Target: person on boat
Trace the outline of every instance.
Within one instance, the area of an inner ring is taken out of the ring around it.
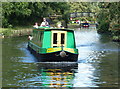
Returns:
[[[58,23],[57,21],[57,27],[59,28],[63,28],[65,27],[61,24],[63,23],[59,21]]]
[[[40,26],[43,27],[49,27],[49,23],[47,22],[46,18],[43,18],[43,21]]]
[[[60,21],[58,22],[57,23],[57,27],[60,28],[62,27],[62,25]]]
[[[38,28],[38,24],[37,21],[33,27]]]

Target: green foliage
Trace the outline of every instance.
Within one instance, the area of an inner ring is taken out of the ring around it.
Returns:
[[[118,42],[120,42],[120,36],[114,36],[112,37],[113,41]]]
[[[70,11],[71,13],[76,12],[97,12],[98,10],[99,9],[97,4],[99,3],[93,2],[71,2],[69,3],[70,5]]]
[[[120,3],[118,2],[102,2],[97,5],[101,8],[99,12],[97,18],[98,16],[97,20],[99,24],[98,31],[99,32],[100,32],[104,33],[109,32],[109,27],[111,30],[118,29],[120,26],[119,25],[120,17],[120,13],[119,15],[120,11],[119,9],[120,7]],[[118,30],[116,31],[111,31],[112,34],[117,35],[116,33],[120,32]]]
[[[2,3],[3,5],[3,27],[9,27],[9,25],[16,26],[14,25],[19,25],[20,23],[24,23],[23,19],[24,20],[27,16],[30,16],[31,12],[32,11],[28,8],[29,4],[26,2],[6,2],[8,3],[4,2]]]
[[[120,30],[111,30],[113,36],[119,36],[120,34]]]
[[[35,23],[36,22],[40,23],[42,22],[42,18],[45,17],[50,17],[48,16],[56,14],[58,15],[62,15],[62,18],[58,18],[58,20],[64,20],[66,24],[67,22],[68,24],[69,18],[69,13],[74,12],[93,12],[97,11],[97,3],[87,2],[76,2],[72,3],[66,2],[3,2],[2,5],[3,3],[2,7],[3,6],[2,10],[3,14],[3,27],[7,27],[12,26],[12,27],[19,26],[30,25]]]
[[[36,22],[41,23],[43,17],[50,17],[48,16],[56,14],[58,15],[62,15],[62,19],[61,17],[56,18],[58,19],[53,21],[54,22],[61,21],[66,23],[66,25],[69,21],[69,13],[78,12],[96,12],[97,14],[97,19],[98,23],[99,23],[98,31],[101,32],[107,32],[110,26],[113,28],[111,29],[119,28],[118,23],[119,25],[120,18],[120,14],[119,16],[120,10],[119,11],[120,5],[120,3],[118,2],[83,2],[3,2],[2,8],[2,12],[3,16],[2,21],[3,27],[7,27],[12,28],[16,26],[21,26],[32,25]],[[95,18],[86,17],[82,17],[80,18],[75,18],[83,21],[93,21],[97,20]],[[109,24],[113,23],[112,26]]]
[[[95,13],[99,12],[98,2],[72,2],[68,3],[70,4],[70,13],[77,12],[95,12]],[[90,16],[92,17],[77,17],[72,19],[74,20],[87,21],[95,21],[97,20],[93,17],[95,16]]]
[[[120,3],[118,2],[113,2],[115,3],[110,3],[109,11],[110,15],[110,18],[111,20],[115,18],[117,22],[119,20],[120,22]]]
[[[70,9],[69,8],[69,5],[67,3],[63,2],[57,2],[59,3],[55,2],[3,2],[2,5],[3,3],[2,7],[3,6],[2,10],[3,14],[3,27],[16,26],[20,26],[20,25],[24,26],[25,25],[34,24],[36,22],[40,22],[38,23],[42,22],[42,18],[44,17],[48,17],[49,15],[56,14],[62,14],[62,15],[66,14],[66,10]]]
[[[12,30],[10,29],[8,30],[6,30],[1,33],[5,34],[3,35],[7,37],[8,35],[8,37],[11,36],[12,32]]]
[[[104,22],[104,21],[100,23],[98,27],[99,29],[98,28],[98,33],[108,33],[109,31],[109,23],[108,22]]]
[[[117,24],[113,25],[114,30],[115,29],[119,29],[118,28],[120,29],[120,24]]]
[[[99,19],[97,19],[99,24],[98,29],[99,34],[100,33],[104,33],[108,32],[109,28],[109,23],[110,25],[109,20],[109,16],[108,18],[109,14],[107,11],[108,10],[101,10],[99,13],[98,18]]]

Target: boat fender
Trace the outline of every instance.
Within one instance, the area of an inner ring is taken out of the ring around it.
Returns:
[[[62,51],[61,50],[60,55],[61,57],[65,57],[66,56],[66,52]]]

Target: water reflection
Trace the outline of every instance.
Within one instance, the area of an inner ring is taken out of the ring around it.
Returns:
[[[35,65],[37,66],[38,70],[37,72],[40,72],[36,75],[38,76],[33,77],[32,75],[32,78],[26,78],[22,80],[18,81],[18,82],[24,86],[33,87],[33,86],[36,87],[34,86],[39,87],[73,87],[73,82],[72,82],[75,76],[74,77],[75,71],[75,69],[76,71],[78,66],[77,63],[71,62],[65,62],[67,63],[63,62],[64,63],[60,62],[59,63],[57,62],[51,62],[53,63],[47,62],[43,62],[45,63],[36,63]]]
[[[76,39],[77,48],[79,49],[79,55],[78,62],[37,62],[36,58],[26,49],[27,45],[27,41],[26,37],[11,38],[3,39],[2,45],[3,67],[3,83],[3,87],[109,87],[117,87],[118,85],[118,54],[120,50],[119,48],[118,50],[119,44],[117,43],[111,42],[109,37],[103,37],[98,34],[97,33],[95,29],[76,29],[75,33]]]
[[[72,64],[68,63],[57,63],[58,67],[60,65],[62,66],[58,68],[55,67],[53,63],[51,64],[54,66],[48,66],[48,68],[44,67],[46,68],[40,69],[40,70],[43,81],[42,82],[42,86],[51,87],[72,87],[73,85],[72,81],[74,78],[74,71],[71,69],[74,69],[77,65],[78,64],[74,64],[74,67],[72,62]],[[39,68],[41,68],[40,66]]]
[[[74,81],[74,86],[72,87],[79,87],[77,86],[82,87],[91,87],[89,86],[94,87],[92,86],[97,87],[96,84],[96,82],[92,80],[97,79],[99,79],[99,77],[94,77],[94,73],[95,69],[91,64],[87,63],[79,63],[78,66],[78,71],[79,72],[75,73],[76,78],[75,76]]]
[[[97,34],[97,31],[92,29],[78,29],[75,31],[76,37],[77,48],[79,49],[78,68],[78,76],[83,76],[78,78],[75,80],[80,82],[77,82],[75,86],[81,86],[85,87],[89,86],[94,87],[99,87],[106,86],[113,87],[118,86],[118,53],[120,50],[120,49],[117,48],[119,47],[118,43],[115,43],[110,40],[111,39],[109,35],[101,35]],[[84,76],[85,80],[81,78],[83,78]],[[79,81],[80,79],[82,82]],[[75,79],[77,77],[76,75]],[[82,70],[84,71],[81,71]]]

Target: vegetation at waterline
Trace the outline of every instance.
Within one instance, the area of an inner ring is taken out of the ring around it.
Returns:
[[[44,17],[49,18],[50,22],[50,24],[54,23],[58,23],[56,22],[61,21],[67,24],[69,21],[69,13],[74,12],[74,10],[76,11],[80,11],[80,12],[88,10],[89,11],[91,11],[91,9],[87,9],[90,7],[86,7],[91,3],[84,3],[86,2],[79,3],[79,2],[72,4],[74,3],[66,2],[2,2],[2,27],[5,28],[9,28],[13,29],[17,26],[23,26],[21,27],[26,26],[31,26],[36,22],[38,22],[40,24],[42,22],[42,18]],[[61,15],[56,18],[58,19],[53,19],[55,18],[51,16],[54,15]],[[81,9],[76,10],[76,8],[79,8],[74,6],[78,6],[76,5],[81,6]],[[6,31],[8,31],[3,29],[2,31]],[[3,32],[5,33],[7,32]],[[8,34],[4,34],[6,35]],[[91,4],[92,6],[92,3]],[[72,7],[74,8],[71,8]],[[9,31],[8,32],[9,34]]]
[[[120,29],[120,23],[119,25],[120,18],[119,13],[120,13],[119,9],[120,7],[120,3],[118,2],[2,2],[2,27],[5,28],[10,28],[14,29],[17,26],[31,26],[36,22],[38,22],[40,24],[42,22],[42,18],[45,17],[49,18],[50,22],[50,24],[55,23],[58,21],[65,21],[66,25],[69,21],[70,16],[69,13],[78,12],[95,12],[96,14],[95,18],[91,18],[83,17],[79,19],[82,20],[87,19],[88,21],[93,20],[95,21],[97,18],[98,25],[99,23],[98,29],[98,33],[104,33],[109,32],[114,36],[118,36],[118,33],[120,33],[119,27]],[[59,15],[61,16],[56,19],[50,17],[53,15]],[[120,38],[118,37],[113,37],[116,38]]]
[[[8,37],[12,37],[19,36],[30,35],[32,31],[32,28],[31,30],[32,27],[29,27],[25,26],[27,27],[22,27],[8,28],[0,28],[0,38],[3,37],[1,38]]]
[[[113,40],[120,41],[120,36],[119,38],[120,30],[120,9],[119,11],[120,7],[120,3],[118,2],[104,2],[106,3],[102,2],[98,4],[98,5],[100,9],[98,14],[97,12],[98,16],[97,20],[99,24],[98,29],[98,33],[108,33],[108,32],[113,36]]]
[[[46,2],[2,2],[2,27],[0,33],[1,31],[4,35],[9,36],[11,34],[11,30],[21,30],[20,26],[21,28],[22,26],[24,31],[26,27],[27,26],[31,27],[36,22],[40,23],[39,24],[39,26],[42,21],[43,17],[48,17],[55,14],[59,14],[61,15],[62,13],[62,18],[63,20],[67,18],[64,17],[66,16],[68,12],[66,11],[69,11],[69,4],[68,4],[64,2],[57,3],[53,2],[48,2],[50,3]],[[55,22],[54,20],[53,22]],[[7,28],[9,29],[6,29]]]
[[[51,17],[51,15],[60,15],[63,17],[61,18],[62,17],[59,18],[58,16],[58,20],[63,20],[67,22],[69,21],[69,13],[76,12],[94,12],[98,10],[95,8],[97,5],[97,3],[78,2],[70,3],[72,2],[4,2],[2,3],[3,5],[2,9],[3,15],[3,27],[7,27],[22,26],[20,25],[24,26],[33,24],[36,22],[42,23],[40,22],[42,22],[42,18],[45,17]],[[52,20],[54,20],[53,18]]]

